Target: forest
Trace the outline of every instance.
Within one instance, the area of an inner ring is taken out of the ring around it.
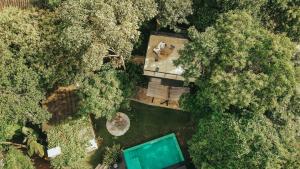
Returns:
[[[131,61],[135,55],[145,55],[149,36],[153,32],[165,32],[179,34],[188,37],[189,41],[180,52],[180,58],[173,63],[184,68],[185,85],[193,86],[193,91],[180,97],[180,109],[191,113],[191,117],[196,123],[196,130],[191,139],[187,141],[189,154],[194,167],[200,169],[229,169],[233,168],[266,169],[295,169],[300,167],[300,6],[300,0],[119,0],[32,0],[32,6],[23,9],[16,7],[1,7],[0,12],[0,168],[9,169],[31,169],[36,168],[31,158],[35,156],[45,157],[45,140],[41,134],[42,126],[51,119],[51,113],[42,105],[47,97],[60,86],[75,85],[79,87],[75,94],[79,99],[79,108],[73,118],[87,117],[91,115],[95,118],[112,119],[120,109],[130,109],[130,99],[139,83],[143,83],[142,68]],[[76,161],[81,152],[73,156],[66,157],[66,161],[50,162],[53,169],[73,168],[84,168],[78,164],[71,164],[70,161]],[[195,82],[189,82],[188,78],[196,78]]]

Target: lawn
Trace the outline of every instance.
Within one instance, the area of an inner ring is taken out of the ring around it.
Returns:
[[[151,106],[136,102],[131,102],[131,110],[122,110],[129,116],[131,124],[129,131],[124,135],[119,137],[115,137],[109,134],[105,126],[106,120],[101,118],[94,120],[94,125],[96,132],[96,136],[102,138],[103,142],[101,146],[95,153],[92,157],[91,160],[92,165],[95,166],[102,161],[103,156],[106,146],[111,146],[114,144],[120,144],[123,148],[127,148],[148,141],[152,139],[157,138],[170,133],[175,133],[177,137],[179,143],[186,160],[190,161],[187,151],[187,147],[186,143],[191,137],[193,133],[194,129],[194,124],[191,113],[181,111],[158,107]]]

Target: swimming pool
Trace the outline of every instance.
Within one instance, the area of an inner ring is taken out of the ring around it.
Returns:
[[[161,169],[178,163],[184,161],[184,159],[176,138],[176,137],[174,133],[167,135],[159,138],[127,149],[123,151],[124,156],[127,168],[128,169]]]

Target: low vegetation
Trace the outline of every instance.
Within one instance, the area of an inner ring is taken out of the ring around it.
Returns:
[[[52,126],[46,131],[48,138],[48,148],[54,148],[59,146],[61,149],[61,154],[53,159],[50,164],[55,168],[63,168],[70,167],[73,169],[87,169],[91,167],[87,161],[88,156],[89,156],[86,150],[89,140],[93,139],[93,131],[89,119],[85,118],[80,118],[80,119],[68,121],[58,125]]]

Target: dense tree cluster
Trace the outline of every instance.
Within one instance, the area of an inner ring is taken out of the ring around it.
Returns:
[[[199,123],[198,132],[196,133],[191,141],[190,150],[191,155],[195,164],[199,168],[264,168],[268,169],[281,168],[296,168],[300,165],[298,157],[299,149],[296,149],[298,143],[296,139],[297,128],[299,128],[299,120],[293,118],[289,121],[287,121],[288,125],[281,125],[275,124],[265,116],[261,115],[251,115],[241,118],[232,113],[226,114],[215,113],[212,117],[201,119]]]
[[[286,37],[272,34],[260,26],[250,15],[245,12],[230,12],[220,17],[215,25],[202,33],[197,32],[195,29],[191,29],[191,34],[192,42],[188,44],[182,53],[182,57],[178,61],[186,70],[186,76],[195,77],[200,77],[196,83],[199,88],[198,97],[202,99],[199,103],[199,107],[195,108],[199,110],[208,105],[215,111],[223,112],[231,107],[242,108],[247,108],[248,111],[262,112],[269,111],[279,111],[285,107],[293,94],[293,89],[295,85],[295,76],[293,64],[291,60],[294,52],[295,47],[291,41]]]
[[[197,88],[196,93],[184,96],[181,100],[181,104],[184,109],[198,113],[206,114],[205,118],[201,119],[196,133],[190,143],[190,154],[197,168],[296,168],[299,164],[298,128],[300,123],[299,118],[299,93],[295,91],[297,86],[296,75],[297,67],[293,61],[295,50],[295,44],[286,36],[274,33],[264,28],[259,20],[246,10],[236,10],[219,14],[213,26],[206,28],[204,32],[200,32],[194,27],[189,30],[191,41],[181,53],[181,58],[175,62],[186,70],[183,76],[197,78],[195,84]]]
[[[23,127],[29,124],[38,127],[52,117],[41,105],[46,95],[60,86],[74,84],[78,86],[79,106],[78,114],[80,119],[92,114],[98,117],[112,118],[121,107],[128,106],[128,98],[133,94],[136,83],[141,80],[141,70],[130,62],[133,49],[146,40],[141,34],[146,35],[151,31],[160,30],[185,33],[187,26],[190,41],[181,52],[181,58],[174,63],[185,68],[184,76],[196,78],[194,93],[188,94],[181,98],[181,108],[204,116],[199,123],[198,130],[190,142],[190,153],[196,168],[295,168],[299,165],[299,135],[300,89],[299,52],[295,55],[300,36],[300,1],[294,0],[162,0],[35,0],[35,7],[29,9],[3,8],[0,12],[0,149],[4,155],[4,168],[33,168],[31,160],[15,147],[27,149],[29,155],[35,154],[43,156],[42,146],[37,134],[31,129]],[[48,133],[53,136],[49,142],[50,146],[57,146],[61,133],[68,137],[61,146],[71,150],[51,163],[54,168],[82,168],[84,148],[75,148],[83,144],[70,127],[80,128],[80,120],[75,119],[58,125]],[[14,143],[16,135],[26,141]],[[149,32],[140,32],[146,27]]]
[[[40,103],[45,97],[45,91],[41,88],[40,83],[41,78],[39,73],[35,67],[36,58],[40,47],[40,31],[37,23],[38,15],[36,11],[24,11],[14,8],[8,8],[2,10],[0,13],[0,93],[0,150],[7,150],[4,160],[4,168],[33,168],[29,157],[23,155],[22,151],[17,150],[12,147],[6,145],[11,145],[10,141],[14,136],[18,134],[20,135],[22,126],[27,123],[38,124],[45,122],[49,119],[51,115],[46,110],[42,108]],[[35,150],[32,143],[37,143],[35,139],[34,142],[30,141],[28,149],[33,154]]]
[[[242,10],[246,11],[262,22],[265,27],[276,32],[285,33],[292,39],[299,42],[300,37],[299,36],[300,22],[299,18],[300,8],[299,10],[300,2],[297,0],[276,0],[272,1],[264,0],[258,0],[254,1],[250,0],[194,0],[194,8],[195,12],[192,18],[192,21],[199,30],[204,30],[208,27],[213,25],[217,20],[221,14],[229,12],[232,10]]]

